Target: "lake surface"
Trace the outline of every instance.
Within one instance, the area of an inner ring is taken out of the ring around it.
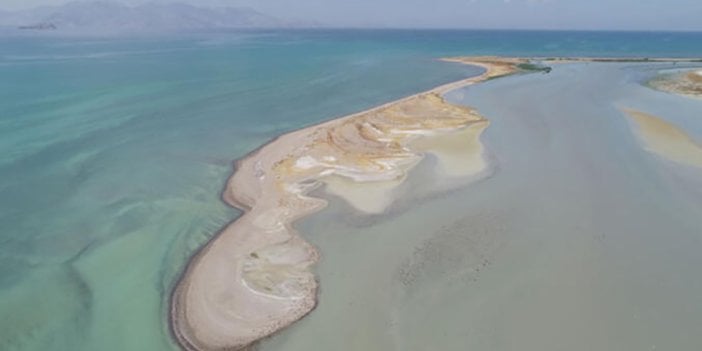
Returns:
[[[0,313],[0,350],[176,350],[167,328],[168,294],[189,257],[237,213],[218,198],[235,160],[281,133],[357,111],[445,83],[481,73],[479,69],[434,60],[451,55],[616,56],[702,56],[701,33],[622,33],[473,31],[338,31],[196,33],[177,37],[108,38],[0,37]],[[493,123],[483,138],[495,166],[492,177],[431,199],[404,196],[386,217],[362,217],[337,200],[324,212],[299,223],[305,237],[320,248],[324,257],[317,268],[321,283],[320,306],[307,318],[261,345],[261,350],[439,350],[695,349],[702,345],[702,283],[699,272],[701,257],[702,176],[699,170],[677,166],[641,150],[618,106],[637,108],[672,121],[702,139],[701,101],[655,92],[638,84],[669,65],[623,64],[558,65],[550,75],[528,75],[498,80],[450,93],[450,101],[475,107]],[[429,161],[414,172],[412,181],[425,185],[423,173],[432,166]]]

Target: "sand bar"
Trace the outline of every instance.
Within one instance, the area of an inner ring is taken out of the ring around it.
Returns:
[[[702,167],[702,146],[698,143],[682,130],[674,125],[658,117],[640,111],[629,109],[623,110],[635,124],[637,131],[637,136],[647,150],[671,161],[685,165],[697,167]]]
[[[662,74],[649,82],[649,85],[654,88],[662,91],[695,98],[702,98],[702,70],[690,70],[679,73],[671,74]]]
[[[245,211],[241,217],[226,227],[192,258],[171,295],[171,330],[182,347],[188,350],[241,349],[286,327],[308,314],[316,306],[318,283],[310,268],[320,259],[316,248],[304,241],[292,226],[295,221],[318,211],[327,206],[324,199],[307,196],[316,187],[326,186],[327,192],[343,198],[356,210],[370,214],[383,213],[394,201],[394,191],[404,180],[408,172],[427,154],[433,154],[438,160],[439,173],[447,177],[472,177],[487,167],[479,137],[490,123],[472,109],[447,103],[442,96],[451,90],[522,71],[550,71],[531,62],[565,63],[572,62],[698,62],[693,59],[596,58],[540,58],[454,57],[443,61],[474,65],[486,68],[482,75],[448,84],[358,113],[326,122],[282,135],[237,162],[235,173],[229,179],[222,197],[226,202]],[[648,140],[649,148],[680,162],[702,164],[698,145],[682,132],[671,126],[670,133],[661,133],[652,116],[630,111],[633,120],[639,125],[642,138]]]
[[[447,176],[469,176],[485,168],[479,136],[489,123],[473,109],[447,103],[441,95],[451,90],[519,71],[517,65],[528,61],[523,59],[484,57],[446,59],[450,61],[481,66],[486,70],[482,75],[449,84],[359,113],[333,120],[283,135],[238,161],[235,172],[228,181],[223,197],[228,203],[245,211],[241,217],[226,227],[192,259],[172,294],[171,327],[178,342],[187,350],[240,349],[289,325],[309,313],[316,305],[318,283],[310,269],[318,260],[319,254],[314,247],[303,240],[291,225],[297,220],[320,210],[327,204],[325,200],[308,196],[310,191],[326,183],[330,192],[342,197],[358,210],[369,213],[381,213],[392,201],[392,190],[404,180],[408,171],[434,148]],[[361,196],[353,184],[367,184],[375,195],[368,197]],[[456,146],[466,148],[462,156],[457,153]]]

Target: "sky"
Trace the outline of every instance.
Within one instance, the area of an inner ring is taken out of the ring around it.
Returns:
[[[685,30],[702,31],[702,0],[156,0],[160,2],[185,2],[198,5],[221,6],[246,6],[280,18],[319,22],[330,26],[347,27],[460,28],[513,29],[578,29],[593,30],[602,29],[625,30]],[[72,0],[0,0],[0,10],[20,10],[42,5],[59,5]],[[137,4],[154,0],[109,0],[118,3]]]

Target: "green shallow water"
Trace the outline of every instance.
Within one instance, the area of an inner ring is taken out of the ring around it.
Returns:
[[[0,36],[0,316],[0,350],[175,350],[167,325],[168,295],[189,256],[239,212],[224,205],[218,197],[235,160],[281,133],[366,108],[480,72],[475,68],[437,62],[436,57],[461,54],[563,55],[572,54],[612,55],[687,56],[699,55],[700,33],[585,33],[418,31],[300,31],[296,32],[208,33],[175,37],[87,39],[22,36]],[[330,247],[315,237],[320,233],[311,226],[310,237],[332,257],[343,258],[363,250],[362,244],[353,250],[340,246],[356,232],[405,230],[404,224],[360,231],[351,225],[327,232]],[[344,269],[344,265],[319,267],[323,293],[345,285],[335,285],[325,272]],[[455,212],[441,210],[448,203],[427,211],[437,216],[425,222],[427,234],[437,220],[450,220]],[[329,305],[323,294],[319,311],[300,326],[326,321],[323,307]],[[374,300],[372,280],[358,286],[359,296]],[[506,104],[494,99],[484,107],[488,115],[502,112],[488,110]],[[415,223],[404,216],[394,217],[394,223]],[[271,349],[287,337],[271,340]],[[280,344],[283,349],[305,343]],[[320,335],[300,333],[302,339]],[[373,345],[396,345],[386,340]],[[391,256],[400,260],[403,250]],[[336,244],[335,235],[344,235]]]
[[[3,48],[16,51],[4,57],[0,70],[0,130],[1,218],[0,227],[0,345],[2,350],[168,350],[177,348],[171,341],[166,322],[167,299],[177,276],[191,254],[239,212],[225,206],[218,197],[235,160],[280,133],[368,107],[476,73],[479,69],[439,63],[424,55],[406,55],[400,50],[364,42],[345,46],[276,35],[229,35],[181,39],[171,38],[118,40],[6,39]]]

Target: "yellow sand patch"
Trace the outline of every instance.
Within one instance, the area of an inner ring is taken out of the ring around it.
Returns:
[[[702,167],[702,146],[681,129],[670,123],[658,117],[639,111],[629,109],[624,110],[637,127],[637,134],[647,150],[658,155],[678,163],[698,167]]]

